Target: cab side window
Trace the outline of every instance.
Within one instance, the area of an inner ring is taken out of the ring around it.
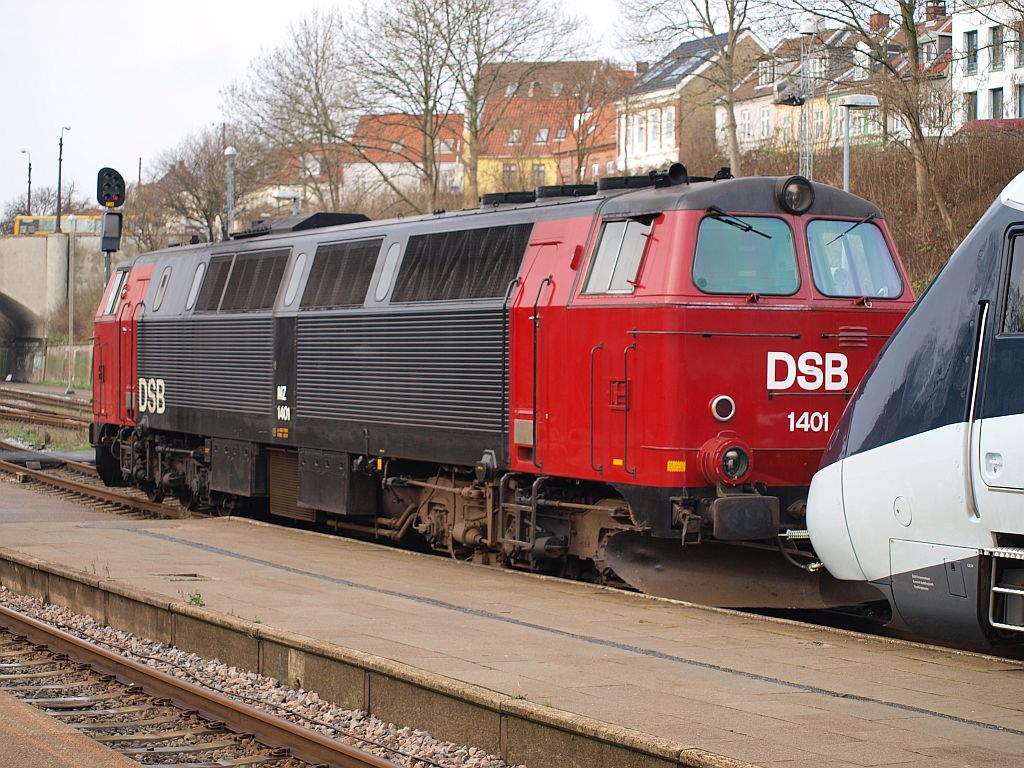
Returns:
[[[632,293],[640,264],[653,224],[653,217],[646,217],[642,219],[630,219],[619,221],[608,221],[603,224],[594,258],[584,289],[585,294],[624,293]]]
[[[1024,334],[1024,235],[1013,238],[1011,245],[1011,250],[1002,329],[1003,334]]]

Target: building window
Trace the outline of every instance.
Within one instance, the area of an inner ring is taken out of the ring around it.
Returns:
[[[999,71],[1003,69],[1004,65],[1004,35],[1002,26],[994,26],[990,28],[990,46],[991,68],[994,71]]]
[[[965,121],[969,121],[976,120],[978,116],[977,101],[977,92],[968,92],[964,94],[964,99]]]
[[[935,42],[928,42],[921,45],[920,60],[921,66],[926,66],[934,61],[937,55],[937,46]]]
[[[521,137],[521,128],[513,128],[510,132],[508,140],[508,145],[516,145],[520,143]]]
[[[1017,101],[1016,106],[1016,114],[1018,118],[1024,118],[1024,84],[1018,84],[1016,87],[1016,97]]]
[[[533,81],[530,86],[528,93],[528,97],[534,97],[535,95],[539,95],[542,85],[539,81]]]
[[[667,107],[664,112],[664,117],[663,121],[664,129],[663,143],[666,148],[675,148],[675,111],[674,107]]]
[[[743,139],[748,139],[752,138],[751,116],[749,110],[742,110],[740,120],[740,137]]]
[[[549,132],[549,128],[540,128],[537,132],[534,141],[535,144],[545,144],[548,142]]]
[[[814,110],[813,122],[814,140],[820,140],[824,138],[825,126],[825,118],[823,110]]]
[[[301,166],[302,177],[311,178],[315,178],[321,176],[322,172],[322,167],[319,159],[314,154],[306,154],[302,157]]]
[[[514,96],[518,89],[518,83],[509,83],[506,87],[505,92],[505,96],[510,98]]]
[[[1024,21],[1018,21],[1015,27],[1015,63],[1016,67],[1020,67],[1024,66]]]
[[[648,111],[648,136],[651,150],[660,148],[661,137],[660,110]]]
[[[766,86],[771,84],[774,79],[774,62],[771,60],[763,60],[758,62],[757,68],[758,76],[758,86]]]
[[[614,175],[615,171],[615,161],[608,161],[606,164],[606,175]]]
[[[506,189],[510,189],[516,186],[517,180],[517,167],[515,163],[505,163],[503,167],[503,172],[502,176],[503,180],[503,184]]]
[[[646,121],[643,115],[639,115],[635,117],[636,140],[636,147],[637,151],[645,151],[645,129]]]
[[[793,124],[792,115],[787,111],[783,114],[782,123],[782,133],[784,140],[788,141],[792,140]]]
[[[436,149],[437,154],[442,155],[449,155],[454,153],[454,141],[449,139],[447,140],[441,140],[437,142]]]
[[[964,46],[966,54],[966,74],[976,74],[978,69],[978,34],[977,30],[973,30],[964,33]]]
[[[404,147],[402,143],[397,141],[392,143],[390,150],[392,153],[397,154],[401,153]]]
[[[544,163],[534,163],[532,169],[534,186],[538,187],[546,185],[546,169]]]
[[[1001,119],[1004,117],[1003,102],[1003,88],[994,88],[990,90],[990,109],[991,119]]]
[[[598,163],[593,163],[591,169],[591,176],[594,181],[598,180],[600,167]]]
[[[771,110],[769,106],[765,106],[760,109],[760,137],[763,139],[767,139],[771,134]]]
[[[556,98],[560,96],[562,92],[563,86],[561,82],[554,82],[552,85],[552,96]]]
[[[557,129],[555,138],[556,142],[561,142],[565,140],[567,134],[567,130],[564,126]]]

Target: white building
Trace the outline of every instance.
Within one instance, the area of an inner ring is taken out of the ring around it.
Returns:
[[[998,2],[989,3],[973,0],[956,9],[953,14],[953,89],[962,105],[958,122],[1012,118],[1024,118],[1024,50],[1021,43],[1021,14],[1019,8],[1015,13],[1006,3]]]

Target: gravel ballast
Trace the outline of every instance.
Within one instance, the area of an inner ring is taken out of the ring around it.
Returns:
[[[316,692],[282,686],[278,680],[222,663],[216,659],[204,659],[194,654],[97,623],[94,619],[63,607],[45,603],[35,598],[16,594],[0,586],[0,603],[80,637],[184,680],[202,685],[278,716],[283,716],[305,727],[411,768],[426,766],[488,768],[511,768],[505,761],[480,749],[437,740],[425,731],[388,723],[360,710],[349,710],[324,701]]]

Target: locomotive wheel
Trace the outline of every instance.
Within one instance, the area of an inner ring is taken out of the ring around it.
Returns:
[[[165,493],[162,491],[154,487],[149,487],[144,490],[147,497],[152,503],[162,503],[165,498]]]
[[[191,488],[184,486],[178,490],[177,498],[182,507],[190,511],[195,511],[200,507],[200,503],[196,495]]]

